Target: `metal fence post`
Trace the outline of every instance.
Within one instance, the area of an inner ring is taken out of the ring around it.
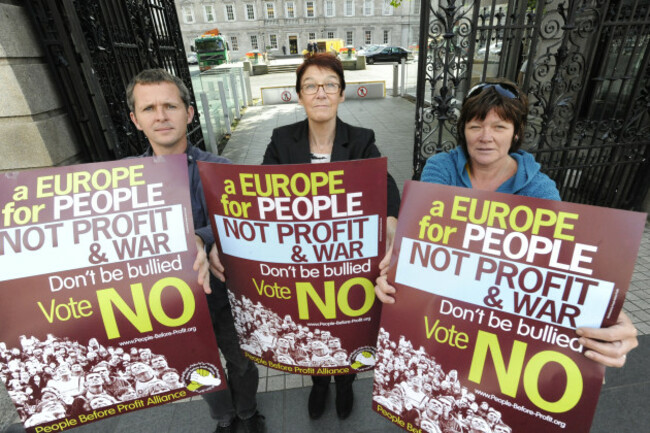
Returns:
[[[400,96],[404,96],[405,94],[405,88],[406,68],[406,59],[402,58],[400,62],[400,72],[401,76],[400,85]]]
[[[243,68],[238,68],[240,79],[241,90],[242,94],[243,108],[246,108],[248,104],[247,103],[248,99],[245,86],[245,79],[244,75]]]
[[[398,88],[398,64],[394,63],[393,66],[393,87],[392,96],[397,98],[399,89]]]
[[[230,79],[233,96],[235,104],[235,119],[239,120],[240,118],[241,120],[241,115],[240,102],[234,74],[230,73],[228,75]]]
[[[250,80],[250,76],[248,72],[245,72],[244,75],[245,76],[246,88],[247,92],[246,92],[248,100],[248,105],[252,106],[253,104],[252,92],[251,87]]]
[[[221,104],[224,114],[224,118],[226,122],[226,130],[229,135],[232,133],[231,126],[231,121],[230,116],[229,109],[227,105],[227,97],[223,81],[219,79],[218,84]]]
[[[203,112],[203,119],[206,123],[207,135],[207,147],[209,151],[213,153],[218,154],[218,149],[216,145],[216,139],[212,125],[209,103],[207,95],[204,91],[199,93],[202,104]]]

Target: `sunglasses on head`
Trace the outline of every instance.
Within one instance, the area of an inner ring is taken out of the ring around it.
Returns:
[[[512,99],[518,99],[520,95],[516,87],[505,83],[480,83],[475,86],[471,88],[467,94],[466,99],[476,96],[483,92],[486,89],[493,88],[501,95],[507,98]]]

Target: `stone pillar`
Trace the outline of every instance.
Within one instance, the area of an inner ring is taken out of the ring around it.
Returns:
[[[27,10],[22,6],[0,2],[0,82],[3,88],[0,112],[0,171],[19,170],[29,168],[63,165],[81,162],[82,148],[76,142],[76,138],[70,125],[70,121],[52,78],[50,68],[45,59],[39,42],[36,37]]]

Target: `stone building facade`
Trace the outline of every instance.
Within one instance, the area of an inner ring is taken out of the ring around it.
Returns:
[[[175,0],[186,51],[190,53],[195,38],[211,29],[218,28],[228,41],[232,59],[239,60],[252,50],[267,51],[272,55],[280,56],[302,53],[311,39],[342,39],[345,44],[358,48],[364,45],[375,44],[395,45],[413,49],[417,47],[420,9],[420,0],[406,0],[397,8],[390,5],[389,0],[217,0]]]

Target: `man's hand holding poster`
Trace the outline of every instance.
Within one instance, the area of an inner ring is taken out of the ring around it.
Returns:
[[[5,384],[28,431],[60,431],[108,417],[185,398],[200,393],[224,388],[225,384],[203,291],[192,268],[197,252],[188,192],[187,164],[185,155],[178,155],[63,167],[2,174],[0,190],[0,288],[3,297],[0,306],[0,367]]]
[[[346,162],[273,166],[241,166],[198,163],[213,226],[218,240],[220,259],[224,264],[235,321],[242,347],[249,358],[263,365],[292,373],[314,375],[348,374],[373,368],[375,361],[375,343],[381,306],[374,294],[374,281],[378,273],[378,264],[385,254],[386,196],[386,158]]]
[[[446,432],[466,431],[504,433],[530,431],[588,433],[603,379],[604,368],[585,357],[574,329],[581,326],[599,327],[613,324],[620,312],[636,258],[646,216],[639,213],[417,182],[406,182],[388,280],[397,290],[394,304],[384,306],[381,320],[372,407],[379,413],[409,431]]]

